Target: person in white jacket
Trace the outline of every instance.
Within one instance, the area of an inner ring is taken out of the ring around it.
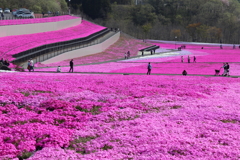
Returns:
[[[61,67],[59,66],[58,65],[57,72],[61,72]]]

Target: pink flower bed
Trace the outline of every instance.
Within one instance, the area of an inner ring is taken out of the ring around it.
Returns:
[[[24,35],[12,36],[4,37],[0,38],[1,43],[0,46],[0,57],[4,57],[2,58],[7,59],[10,61],[14,59],[12,56],[13,55],[26,50],[30,49],[47,44],[65,41],[85,37],[102,30],[106,28],[107,27],[100,26],[89,22],[84,20],[81,21],[83,22],[79,25],[65,29],[60,30],[56,31],[47,32],[32,34]]]
[[[151,73],[156,74],[182,74],[182,70],[186,70],[188,74],[203,75],[214,75],[215,73],[215,69],[220,70],[220,76],[223,72],[222,63],[169,63],[153,63],[155,62],[151,63],[152,67],[152,69]],[[74,66],[74,72],[101,72],[105,73],[109,72],[114,73],[146,73],[147,71],[147,63],[122,63],[110,62],[112,63],[107,63],[95,65]],[[229,63],[230,67],[230,75],[235,76],[239,76],[240,74],[240,64],[236,63]],[[36,68],[35,71],[48,71],[55,72],[57,71],[57,67],[49,67],[47,68]],[[61,71],[64,72],[68,72],[70,68],[71,67],[61,67]]]
[[[143,159],[149,160],[158,159],[239,159],[240,134],[239,87],[240,80],[231,78],[166,76],[147,76],[95,75],[20,73],[1,73],[0,85],[0,159],[14,159],[28,155],[30,160],[41,159]]]
[[[213,75],[215,74],[215,70],[220,70],[220,74],[224,73],[224,69],[220,67],[224,66],[223,65],[222,63],[175,63],[153,63],[155,62],[151,63],[152,67],[152,69],[151,73],[162,74],[182,74],[183,70],[186,70],[188,74],[192,74],[209,75]],[[147,67],[148,63],[142,64],[144,63],[138,63],[134,66],[132,66],[130,62],[130,64],[126,63],[130,66],[129,67],[118,69],[116,67],[115,71],[112,67],[113,70],[110,72],[117,73],[147,73]],[[240,63],[229,63],[230,67],[230,75],[234,76],[239,76],[240,74]],[[124,66],[127,66],[125,63]],[[120,65],[122,64],[117,64]]]
[[[171,55],[172,53],[164,55],[159,55],[154,58],[148,57],[150,58],[143,58],[133,59],[128,61],[129,67],[118,69],[113,70],[110,72],[125,73],[143,73],[147,72],[147,62],[152,62],[152,73],[165,74],[181,74],[184,69],[190,74],[214,75],[216,69],[218,70],[223,66],[223,62],[230,62],[230,75],[235,75],[240,76],[240,49],[231,49],[233,48],[228,46],[222,47],[225,49],[219,49],[219,46],[203,45],[196,45],[191,44],[186,46],[188,47],[182,51],[174,51],[177,55]],[[161,48],[173,49],[176,45],[172,44],[153,43],[161,46]],[[133,66],[129,63],[133,63],[137,61],[139,65]],[[196,56],[197,63],[193,63],[193,56]],[[191,63],[187,63],[188,56],[190,55]],[[181,63],[181,56],[185,57],[184,58],[184,63]],[[220,74],[222,74],[224,70],[222,68]],[[153,63],[155,62],[162,62],[160,63]],[[201,49],[202,46],[205,48]]]
[[[62,21],[67,20],[79,18],[77,17],[66,15],[62,16],[58,16],[54,17],[41,18],[29,19],[22,19],[6,20],[1,20],[0,22],[0,26],[9,25],[17,25],[26,24],[39,23],[54,22]]]
[[[121,35],[119,40],[114,44],[109,47],[109,48],[102,52],[92,55],[76,58],[74,58],[74,64],[80,64],[93,63],[106,61],[111,60],[119,59],[124,58],[124,53],[127,53],[125,52],[130,51],[130,56],[135,56],[138,54],[138,50],[151,46],[151,44],[149,43],[143,43],[142,41],[128,37],[124,35]],[[69,61],[71,60],[66,60],[60,62],[44,65],[40,63],[41,64],[37,64],[37,67],[56,66],[60,66],[69,65]]]
[[[240,49],[236,48],[236,50],[229,46],[223,46],[223,49],[219,49],[221,48],[217,45],[218,46],[212,45],[208,45],[204,44],[200,45],[187,44],[186,47],[187,48],[182,50],[190,51],[192,54],[189,56],[193,57],[195,54],[197,58],[197,62],[239,62],[240,60]],[[175,45],[173,44],[155,43],[153,44],[158,45],[162,48],[174,49]],[[168,62],[180,62],[180,57],[181,56],[177,57],[173,60],[169,60]],[[177,45],[177,47],[180,47],[182,45]],[[184,56],[186,62],[186,60],[187,56]],[[201,49],[201,47],[204,47],[204,49]],[[157,60],[158,59],[155,59],[155,63]],[[175,51],[178,52],[180,51]]]
[[[74,66],[74,72],[110,72],[117,69],[124,69],[130,67],[135,67],[140,65],[142,64],[130,63],[131,64],[125,63],[121,63],[109,62],[111,63],[106,63],[94,65],[88,65],[78,66]],[[57,67],[51,67],[46,68],[39,68],[33,69],[36,71],[48,71],[55,72],[57,71]],[[61,67],[61,71],[64,72],[68,72],[70,68],[71,67]],[[27,71],[27,69],[24,70]]]

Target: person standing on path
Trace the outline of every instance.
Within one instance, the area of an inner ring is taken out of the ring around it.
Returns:
[[[147,75],[149,75],[151,74],[151,72],[152,67],[149,61],[148,65],[147,70],[148,68]]]
[[[229,73],[230,67],[228,63],[226,63],[226,76],[230,76]]]
[[[190,63],[190,56],[188,56],[188,63]]]
[[[196,57],[194,56],[193,62],[197,63],[196,62]]]
[[[127,57],[130,58],[130,51],[127,52]]]
[[[183,64],[184,60],[183,56],[181,56],[181,57],[181,61]]]
[[[72,71],[73,73],[73,58],[70,62],[70,68],[69,72],[71,72]]]
[[[127,53],[125,53],[125,59],[127,59]]]
[[[27,68],[29,71],[30,72],[31,71],[30,64],[30,60],[28,60]]]
[[[31,57],[30,62],[30,71],[34,71],[34,63]]]
[[[4,15],[2,11],[1,16],[4,21]]]
[[[59,66],[58,65],[57,72],[61,72],[61,67]]]
[[[227,64],[225,63],[223,63],[223,65],[224,66],[220,67],[224,69],[223,75],[222,73],[222,76],[226,76],[227,74]]]

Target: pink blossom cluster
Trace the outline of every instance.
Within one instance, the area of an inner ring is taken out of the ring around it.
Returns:
[[[18,53],[24,51],[41,46],[47,44],[59,42],[66,41],[79,38],[86,37],[94,33],[102,30],[106,28],[107,27],[100,26],[84,20],[81,21],[83,22],[79,25],[65,29],[55,31],[47,32],[32,34],[23,35],[13,36],[4,37],[0,38],[1,43],[0,46],[0,57],[7,59],[10,61],[15,59],[11,56]]]
[[[107,75],[83,75],[63,73],[57,74],[21,72],[23,73],[2,73],[0,81],[0,159],[21,157],[28,154],[31,159],[139,159],[147,159],[151,160],[164,159],[239,159],[240,133],[239,90],[239,79],[235,78],[203,77],[163,76],[145,75],[141,76]]]
[[[43,18],[27,19],[22,19],[6,20],[1,20],[0,22],[0,26],[11,25],[15,25],[28,24],[39,23],[54,22],[63,21],[73,19],[79,18],[77,17],[76,17],[68,15],[63,15],[65,16],[59,16],[51,17]]]

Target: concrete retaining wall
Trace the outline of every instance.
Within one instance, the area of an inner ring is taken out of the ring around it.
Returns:
[[[83,57],[83,56],[95,54],[103,51],[108,48],[108,47],[116,42],[120,37],[120,32],[117,33],[108,39],[101,43],[96,45],[94,45],[80,49],[64,53],[55,57],[49,59],[40,63],[45,64],[49,64],[65,60],[70,59],[76,58],[79,57]]]
[[[0,37],[10,36],[15,35],[32,34],[36,33],[53,31],[58,30],[59,30],[75,26],[80,24],[82,20],[81,18],[79,18],[75,19],[67,20],[55,22],[38,23],[28,24],[16,25],[12,25],[0,26]]]

